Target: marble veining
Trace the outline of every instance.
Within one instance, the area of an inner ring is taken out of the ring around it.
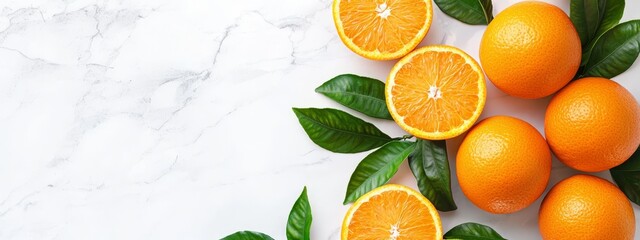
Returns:
[[[278,239],[285,239],[286,220],[291,206],[305,185],[308,189],[314,217],[312,239],[339,239],[342,218],[348,207],[341,204],[351,172],[366,154],[333,154],[313,144],[298,123],[290,107],[323,107],[344,108],[313,91],[320,84],[338,74],[351,73],[384,79],[395,61],[374,62],[351,53],[340,41],[333,24],[330,0],[285,0],[276,2],[256,0],[228,1],[190,0],[186,1],[64,0],[5,0],[0,3],[0,198],[0,239],[218,239],[233,232],[245,229],[264,232]],[[537,210],[540,200],[521,212],[509,215],[492,215],[475,208],[461,193],[453,177],[454,195],[459,207],[458,211],[441,214],[445,230],[463,222],[474,221],[492,226],[507,238],[537,239]],[[475,58],[484,26],[469,26],[451,19],[436,8],[433,25],[422,44],[448,44],[458,46]],[[549,99],[523,100],[506,96],[489,83],[487,108],[481,117],[504,114],[520,117],[542,131],[543,113]],[[639,66],[635,66],[615,79],[640,99]],[[347,109],[345,110],[374,123],[391,136],[405,135],[393,122],[371,119]],[[405,163],[392,182],[415,186],[414,178]],[[554,160],[553,184],[575,172]],[[624,20],[640,18],[640,3],[628,0]],[[461,139],[448,140],[450,156],[454,156]],[[518,1],[495,1],[495,13]],[[548,0],[566,10],[568,1]],[[640,208],[634,205],[636,219],[640,219]],[[610,179],[608,172],[597,175]]]

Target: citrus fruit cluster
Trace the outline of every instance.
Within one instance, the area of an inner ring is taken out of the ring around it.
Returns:
[[[544,2],[526,1],[512,5],[497,15],[484,32],[479,48],[481,67],[471,56],[456,47],[439,45],[416,48],[430,28],[433,8],[430,0],[373,1],[369,0],[334,0],[333,15],[338,34],[347,47],[361,56],[376,60],[400,59],[391,70],[385,86],[385,98],[390,114],[399,126],[418,138],[433,140],[451,139],[468,131],[459,148],[456,160],[456,171],[462,193],[476,206],[488,212],[498,214],[511,213],[524,209],[541,197],[547,187],[551,171],[552,152],[565,165],[584,172],[596,172],[610,169],[621,164],[633,154],[640,144],[640,106],[632,94],[623,87],[610,79],[590,77],[572,81],[580,66],[582,53],[580,37],[568,16],[558,7]],[[635,217],[630,202],[618,188],[604,179],[588,175],[575,175],[556,184],[545,197],[539,211],[539,228],[543,239],[633,239],[635,234]],[[409,188],[396,185],[386,185],[372,191],[358,199],[347,213],[343,223],[341,239],[442,239],[442,229],[438,212],[425,197]],[[477,123],[486,102],[485,75],[497,88],[509,95],[527,99],[547,97],[555,93],[546,110],[544,128],[545,137],[526,121],[507,116],[489,117]]]

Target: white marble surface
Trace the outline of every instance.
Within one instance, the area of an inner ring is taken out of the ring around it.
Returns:
[[[364,59],[350,52],[337,38],[330,12],[331,0],[284,0],[278,1],[244,0],[131,1],[123,0],[1,0],[0,5],[0,184],[0,240],[40,239],[217,239],[233,232],[246,229],[264,232],[278,239],[285,239],[285,226],[290,207],[304,186],[308,186],[313,213],[312,239],[339,239],[341,220],[348,207],[341,204],[351,172],[366,154],[334,154],[320,148],[308,139],[292,112],[291,107],[342,107],[313,91],[316,86],[340,73],[353,73],[384,79],[394,62],[377,62]],[[473,221],[490,225],[509,239],[539,239],[536,223],[539,200],[523,211],[508,215],[488,215],[472,205],[460,191],[454,178],[454,196],[460,209],[441,214],[445,231],[462,222]],[[479,41],[484,27],[463,25],[436,10],[434,25],[423,44],[443,43],[458,46],[477,58]],[[548,100],[524,100],[507,97],[489,83],[488,102],[482,117],[505,114],[523,118],[542,130],[543,113]],[[640,99],[640,63],[615,79]],[[392,182],[415,186],[413,178],[405,163]],[[551,184],[575,173],[555,161]],[[405,134],[391,121],[371,120],[392,136]],[[628,1],[624,19],[640,18],[640,1]],[[460,138],[449,140],[449,154],[454,157]],[[496,0],[495,13],[516,1]],[[568,10],[568,0],[556,0],[552,2]],[[640,208],[634,205],[637,220],[640,224]]]

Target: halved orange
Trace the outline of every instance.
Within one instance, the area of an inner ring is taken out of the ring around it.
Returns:
[[[377,60],[387,60],[400,58],[415,48],[422,40],[428,31],[432,21],[433,10],[431,0],[333,0],[333,17],[339,36],[346,46],[354,52],[366,58]]]
[[[451,46],[438,45],[424,47],[416,50],[404,57],[393,67],[387,80],[385,92],[387,105],[393,118],[400,127],[411,134],[419,138],[437,140],[453,138],[463,133],[473,125],[480,115],[484,107],[486,99],[486,92],[485,77],[478,63],[470,56],[460,49]]]
[[[393,184],[387,184],[373,190],[359,198],[351,207],[348,211],[344,219],[342,227],[341,236],[341,240],[371,240],[390,239],[394,240],[407,239],[419,239],[423,240],[436,239],[442,239],[442,227],[440,218],[438,212],[431,202],[422,195],[409,187]]]

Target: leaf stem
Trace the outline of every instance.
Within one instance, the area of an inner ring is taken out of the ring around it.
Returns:
[[[408,134],[406,135],[405,135],[401,137],[398,137],[392,139],[394,140],[401,140],[399,141],[410,139],[414,137],[413,135]]]

